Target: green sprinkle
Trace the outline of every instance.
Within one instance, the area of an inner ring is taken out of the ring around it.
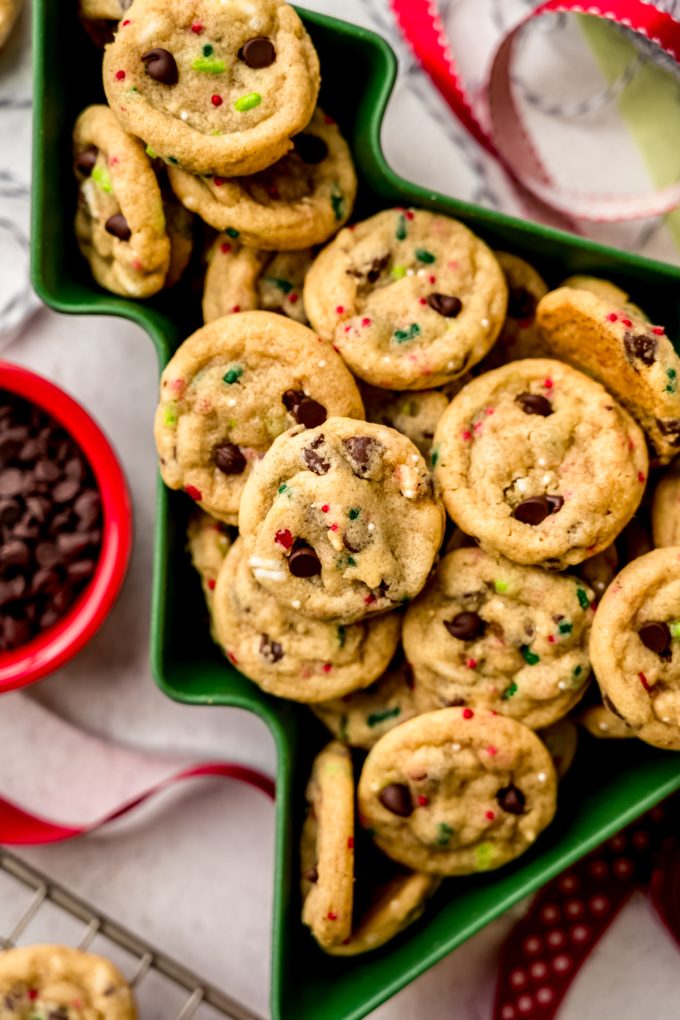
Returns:
[[[285,493],[288,489],[288,487],[285,483],[281,483],[281,484],[278,488],[278,493],[281,494]]]
[[[422,262],[426,264],[431,264],[435,262],[436,256],[432,253],[425,249],[415,249],[415,255],[418,261]]]
[[[146,153],[149,157],[149,158],[153,159],[157,158],[157,154],[155,150],[149,145],[147,145],[146,148]]]
[[[343,625],[338,625],[337,630],[337,636],[340,648],[344,647],[346,640],[346,627]]]
[[[669,628],[672,638],[680,638],[680,620],[671,623]]]
[[[113,188],[109,172],[107,167],[103,165],[99,165],[94,167],[92,171],[91,176],[100,189],[106,193],[111,193]]]
[[[446,823],[439,823],[438,829],[437,844],[440,846],[444,846],[448,844],[454,832],[453,828]]]
[[[339,731],[338,735],[340,740],[347,741],[348,737],[348,717],[345,713],[340,717]]]
[[[139,91],[136,86],[132,86],[126,91],[129,93],[136,93]]]
[[[578,588],[576,593],[578,598],[579,603],[582,609],[589,609],[590,603],[587,593],[584,589]]]
[[[227,68],[223,60],[201,57],[193,61],[192,65],[192,69],[196,71],[215,75],[223,73]]]
[[[576,677],[580,676],[582,672],[582,667],[578,665],[573,669],[573,676]]]
[[[406,217],[401,213],[398,218],[396,230],[395,234],[397,241],[402,241],[406,239],[407,235]]]
[[[560,634],[567,634],[572,632],[573,628],[573,624],[567,621],[561,621],[558,628]]]
[[[289,294],[293,289],[293,284],[289,281],[282,278],[270,276],[265,276],[264,279],[267,282],[272,284],[284,294]]]
[[[499,579],[494,582],[494,588],[497,594],[503,594],[507,593],[508,589],[508,583]]]
[[[229,385],[234,384],[243,374],[244,370],[239,364],[228,370],[227,372],[223,377],[223,382]]]
[[[166,408],[164,415],[164,423],[166,427],[174,427],[177,423],[178,418],[177,413],[176,405],[171,405]]]
[[[360,509],[356,508],[351,508],[348,513],[348,515],[351,520],[355,520],[359,517],[360,513]]]
[[[371,728],[389,719],[398,717],[401,712],[401,708],[397,706],[385,710],[369,714],[367,718],[367,725]]]
[[[402,278],[406,276],[406,267],[401,265],[396,265],[391,268],[390,273],[393,279],[397,280]]]
[[[256,92],[251,92],[241,97],[235,101],[233,105],[235,110],[238,112],[245,112],[255,108],[261,103],[262,98],[260,94]]]
[[[340,221],[343,217],[344,213],[344,196],[337,187],[334,187],[331,193],[331,197],[330,198],[333,211],[336,221]]]
[[[535,665],[540,661],[540,657],[536,654],[530,650],[529,646],[525,645],[521,645],[520,648],[521,653],[527,664],[531,665]]]
[[[474,850],[475,863],[478,870],[484,870],[491,866],[494,855],[494,848],[492,843],[482,843]]]
[[[167,161],[174,165],[179,165],[179,161],[176,157],[172,156],[167,156]]]
[[[228,227],[225,232],[230,238],[235,239],[239,237],[240,232],[234,228]]]
[[[347,559],[347,565],[351,567],[357,566],[356,565],[356,561],[352,556],[348,556]]]
[[[518,689],[518,685],[513,681],[505,690],[502,695],[502,700],[506,701],[512,698],[516,694]]]
[[[210,44],[204,44],[202,51],[204,56],[207,57],[212,56],[214,52],[214,47]]]
[[[222,133],[219,129],[215,129],[210,131],[210,135],[215,137],[220,136],[221,136]]]
[[[410,602],[411,601],[411,597],[407,595],[405,595],[400,598],[400,603],[402,604],[406,604]]]
[[[410,327],[406,330],[395,330],[394,337],[399,344],[410,340],[420,335],[421,329],[417,323],[412,323]]]
[[[438,444],[437,446],[433,448],[430,458],[431,462],[431,466],[434,467],[437,465],[439,458],[439,452],[440,448]]]
[[[671,393],[675,393],[677,388],[677,374],[676,370],[671,368],[666,371],[666,375],[669,381],[665,388],[665,392]]]

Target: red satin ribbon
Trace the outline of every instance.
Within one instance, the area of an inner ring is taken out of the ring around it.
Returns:
[[[524,17],[501,41],[494,55],[486,89],[489,105],[489,127],[483,127],[481,115],[474,108],[456,64],[455,43],[448,40],[435,0],[389,0],[403,34],[421,63],[460,122],[485,150],[504,168],[519,199],[528,215],[544,223],[578,232],[576,220],[611,222],[659,216],[680,206],[680,183],[644,194],[622,195],[611,194],[597,195],[568,191],[554,184],[531,140],[514,97],[510,74],[513,48],[520,31],[531,19],[559,13],[579,13],[611,21],[631,29],[661,48],[680,64],[680,23],[670,15],[641,0],[610,0],[606,3],[578,3],[573,0],[548,0]]]
[[[33,845],[60,842],[96,831],[108,823],[130,812],[165,789],[188,779],[211,776],[233,779],[254,787],[273,799],[275,795],[275,785],[272,779],[262,773],[248,767],[228,762],[209,762],[187,767],[175,773],[124,803],[98,820],[85,825],[63,825],[32,814],[4,798],[0,798],[0,844],[11,845]]]

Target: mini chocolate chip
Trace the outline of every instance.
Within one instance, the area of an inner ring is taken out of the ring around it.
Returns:
[[[60,587],[61,581],[59,574],[56,570],[45,566],[36,572],[32,580],[32,589],[33,593],[49,594],[53,593]]]
[[[303,449],[302,454],[302,459],[309,470],[318,475],[324,475],[330,470],[330,462],[324,459],[320,454],[316,452],[324,443],[324,436],[320,435],[315,438],[311,444]]]
[[[434,292],[427,297],[427,304],[436,312],[444,317],[456,318],[462,310],[462,301],[456,296],[439,293]]]
[[[268,67],[275,61],[276,57],[275,47],[269,38],[265,37],[254,37],[246,42],[238,51],[238,58],[250,68],[257,69]]]
[[[18,575],[10,580],[0,581],[0,607],[20,598],[24,593],[26,586],[26,580],[22,576]]]
[[[564,498],[560,495],[547,495],[546,497],[550,510],[551,514],[557,513],[561,509],[564,504]]]
[[[60,562],[61,556],[56,544],[48,542],[41,542],[36,546],[35,553],[36,560],[41,567],[50,567],[54,566]]]
[[[95,490],[90,489],[84,491],[76,500],[74,504],[74,509],[79,518],[82,525],[87,528],[91,527],[98,519],[100,511],[100,498],[99,493]]]
[[[318,873],[317,866],[313,868],[309,869],[304,873],[304,878],[312,884],[316,884],[318,880]]]
[[[96,146],[89,146],[77,154],[75,158],[75,169],[81,174],[86,177],[90,176],[97,160],[98,152]]]
[[[109,217],[104,225],[106,232],[124,242],[129,241],[132,235],[131,229],[129,227],[126,219],[122,213],[116,213]]]
[[[47,1015],[47,1020],[69,1020],[69,1013],[67,1007],[60,1006],[55,1009],[49,1011]]]
[[[28,546],[24,541],[14,539],[9,541],[0,547],[0,572],[5,573],[8,568],[24,567],[28,565],[30,559]]]
[[[76,479],[65,478],[54,486],[52,493],[53,498],[56,503],[70,503],[78,493],[80,489],[80,484]]]
[[[668,658],[670,655],[671,635],[668,625],[663,622],[651,621],[643,624],[638,631],[638,635],[643,644],[653,652],[662,658]]]
[[[657,346],[657,341],[655,337],[644,334],[636,335],[626,331],[624,338],[624,348],[629,361],[632,363],[637,359],[647,366],[651,366],[655,361]]]
[[[287,411],[293,415],[296,409],[305,396],[304,392],[300,390],[288,389],[282,395],[282,402],[286,408]]]
[[[522,523],[533,526],[537,526],[547,517],[551,514],[552,510],[547,498],[544,496],[535,496],[522,501],[513,512],[513,517]]]
[[[452,619],[443,621],[445,627],[451,636],[462,641],[471,641],[481,635],[484,629],[484,620],[475,612],[463,611],[455,615]]]
[[[328,154],[328,147],[325,141],[316,135],[303,133],[293,137],[294,149],[305,163],[315,165],[320,163],[325,159]]]
[[[271,640],[267,634],[262,634],[261,637],[259,650],[262,657],[271,664],[274,664],[282,659],[284,654],[282,645],[278,642]]]
[[[359,477],[366,477],[371,467],[371,461],[379,454],[383,447],[381,443],[369,436],[358,435],[344,439],[343,444],[348,454],[353,473]]]
[[[321,564],[318,556],[313,548],[307,543],[299,539],[295,544],[293,549],[288,559],[289,570],[292,575],[299,578],[308,578],[320,574],[321,570]]]
[[[67,565],[66,570],[68,576],[74,584],[78,584],[89,578],[94,572],[96,564],[94,560],[89,559],[87,560],[79,560],[73,563]]]
[[[366,274],[366,278],[369,283],[375,283],[379,278],[382,272],[387,266],[389,262],[389,255],[378,258],[374,258],[369,269]]]
[[[553,412],[553,408],[551,402],[544,396],[526,392],[516,396],[516,401],[521,407],[526,414],[537,415],[544,417],[550,416]]]
[[[16,618],[8,615],[4,617],[2,629],[2,634],[6,648],[17,648],[27,643],[31,636],[31,628],[28,620],[20,617]]]
[[[168,50],[161,48],[154,48],[146,53],[140,58],[145,65],[146,72],[151,78],[160,83],[169,86],[177,84],[179,76],[178,71],[177,64],[173,55]]]
[[[16,499],[2,499],[0,502],[0,525],[7,527],[12,527],[18,521],[21,516],[21,505]]]
[[[680,445],[680,419],[656,419],[656,423],[662,435],[668,438],[671,445],[676,446]]]
[[[508,315],[513,318],[520,320],[524,320],[533,318],[536,308],[537,302],[534,296],[524,287],[515,287],[509,289],[508,304]]]
[[[294,415],[298,423],[308,428],[314,428],[324,423],[327,418],[327,410],[322,404],[309,397],[304,397],[295,410]]]
[[[502,810],[508,813],[519,815],[523,814],[526,800],[524,794],[518,787],[511,783],[511,784],[498,790],[496,797],[497,802]]]
[[[242,452],[238,446],[230,442],[226,442],[219,445],[214,448],[213,452],[215,463],[219,470],[228,475],[238,475],[242,474],[246,467],[246,460]]]
[[[11,497],[19,495],[23,491],[24,485],[24,474],[19,469],[13,468],[8,468],[0,471],[0,497]]]
[[[466,700],[461,697],[455,697],[446,702],[447,706],[452,707],[462,707],[466,705]]]
[[[390,812],[401,817],[409,817],[413,811],[413,804],[409,787],[404,784],[392,783],[382,789],[378,796],[380,803]]]
[[[60,554],[60,558],[69,561],[79,557],[91,545],[96,544],[93,540],[93,536],[87,533],[75,532],[70,533],[61,533],[56,535],[56,543]],[[99,532],[96,532],[94,537],[99,536]]]
[[[40,459],[35,466],[35,477],[38,481],[55,482],[60,475],[60,471],[57,465],[50,460],[46,459]]]

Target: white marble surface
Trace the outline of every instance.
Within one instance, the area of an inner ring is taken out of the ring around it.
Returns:
[[[234,710],[189,708],[172,703],[157,691],[149,673],[147,636],[156,469],[150,432],[158,371],[151,343],[138,328],[124,321],[61,317],[44,309],[5,353],[56,380],[92,410],[114,443],[128,475],[135,503],[136,536],[132,564],[121,599],[102,630],[73,662],[26,694],[7,694],[0,705],[0,792],[62,818],[88,800],[88,788],[102,777],[73,768],[78,741],[69,728],[59,730],[59,718],[95,737],[163,755],[204,758],[229,756],[272,772],[275,752],[266,728],[252,716]],[[261,793],[220,781],[201,781],[165,796],[130,822],[120,823],[100,835],[58,846],[21,850],[25,857],[268,1017],[269,932],[272,888],[273,810]],[[624,912],[578,980],[560,1015],[565,1020],[676,1018],[680,985],[677,950],[655,922],[645,901],[637,900]],[[426,81],[407,62],[385,124],[384,140],[387,157],[402,174],[452,194],[510,202],[496,169],[485,165],[469,146]],[[375,1013],[382,1020],[413,1017],[431,1020],[481,1020],[489,1016],[498,945],[511,919],[496,922]],[[28,110],[0,111],[0,137],[21,138],[21,145],[0,148],[0,164],[19,178],[27,175]],[[310,5],[377,28],[390,25],[383,0],[318,0]],[[0,97],[27,87],[26,53],[21,60],[20,35],[0,61]],[[144,1001],[144,1020],[170,1020],[172,1004],[152,986]],[[72,937],[52,914],[29,928],[25,938]],[[13,892],[0,880],[0,926],[19,907]],[[17,257],[0,246],[0,286],[5,286]],[[34,722],[44,708],[58,715],[56,728],[45,729]],[[0,213],[24,216],[13,198],[0,199]],[[472,18],[469,1],[456,12]],[[660,256],[669,250],[656,232]],[[109,781],[106,795],[113,797],[116,785]]]

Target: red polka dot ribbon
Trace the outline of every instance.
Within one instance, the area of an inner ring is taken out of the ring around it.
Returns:
[[[275,797],[275,785],[272,779],[257,770],[230,762],[208,762],[190,766],[176,772],[116,807],[100,819],[85,825],[65,825],[34,815],[8,800],[0,797],[0,845],[32,845],[61,842],[96,831],[108,823],[129,813],[163,791],[178,783],[191,779],[203,777],[220,777],[239,781],[258,789],[271,798]]]
[[[543,888],[533,901],[528,912],[513,929],[502,951],[492,1020],[550,1020],[556,1015],[570,985],[598,941],[635,891],[648,888],[654,907],[675,939],[680,942],[680,842],[677,835],[680,801],[676,798],[654,809]]]
[[[476,140],[505,170],[517,196],[530,217],[553,226],[578,232],[576,220],[607,222],[640,219],[664,214],[680,206],[680,182],[642,194],[592,194],[569,191],[555,184],[531,140],[514,95],[510,72],[514,47],[522,28],[532,19],[565,13],[576,13],[610,21],[636,32],[680,64],[680,22],[645,0],[609,0],[606,4],[578,3],[573,0],[546,0],[522,19],[503,37],[494,54],[485,94],[488,101],[488,113],[474,107],[458,69],[455,57],[455,41],[449,40],[435,0],[389,0],[404,37],[460,122]]]

